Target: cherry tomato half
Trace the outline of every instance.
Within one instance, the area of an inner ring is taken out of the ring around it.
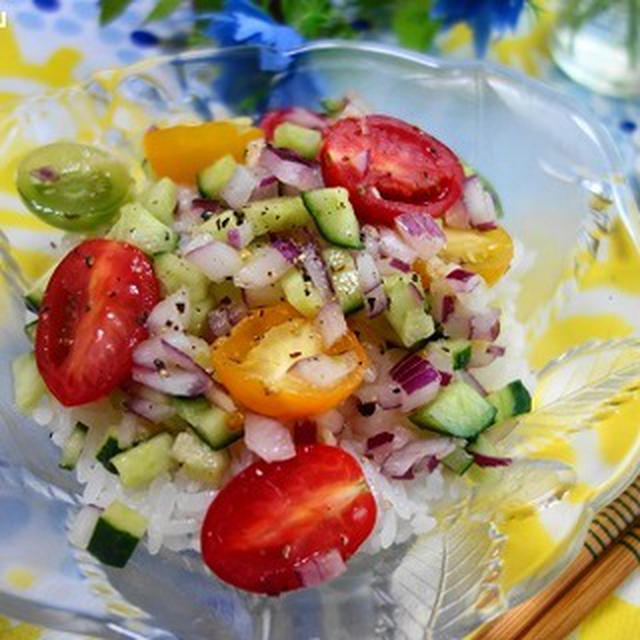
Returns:
[[[341,448],[318,444],[300,446],[294,458],[275,463],[256,462],[232,479],[216,496],[208,510],[201,533],[201,542],[204,561],[213,572],[223,580],[245,590],[272,595],[309,585],[305,578],[305,564],[329,553],[339,552],[343,561],[347,560],[370,534],[375,523],[377,510],[375,501],[357,461]]]
[[[158,284],[150,261],[140,250],[130,245],[105,239],[91,239],[83,242],[68,253],[55,270],[46,289],[39,315],[35,351],[38,368],[49,390],[63,405],[74,406],[90,402],[103,397],[126,380],[131,371],[133,348],[148,335],[145,326],[146,317],[158,300]]]
[[[310,384],[289,371],[296,361],[322,353],[322,340],[312,322],[297,313],[291,306],[285,303],[253,311],[235,326],[228,337],[219,339],[214,344],[212,355],[213,366],[219,379],[236,401],[259,413],[280,418],[297,418],[320,414],[336,406],[352,393],[360,385],[368,359],[366,354],[353,333],[347,332],[326,354],[332,356],[340,356],[351,351],[357,358],[357,365],[346,378],[340,379],[334,385],[320,387]]]
[[[390,116],[373,115],[362,118],[347,118],[339,120],[325,130],[320,158],[324,180],[328,186],[342,186],[348,189],[351,201],[359,218],[368,223],[390,225],[396,216],[408,212],[424,213],[435,217],[440,216],[461,197],[464,171],[456,155],[442,143],[418,128]]]

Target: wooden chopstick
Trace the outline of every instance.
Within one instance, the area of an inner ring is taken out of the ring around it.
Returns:
[[[640,565],[640,525],[630,529],[600,560],[577,581],[521,636],[519,640],[563,640],[588,614],[598,604],[618,586]]]
[[[630,540],[622,537],[640,517],[640,476],[621,495],[596,515],[589,529],[582,549],[572,564],[557,579],[541,592],[483,627],[473,636],[473,640],[522,640],[535,637],[528,635],[530,629],[537,628],[538,622],[555,610],[560,619],[574,620],[576,615],[578,622],[590,609],[584,609],[575,602],[564,600],[564,595],[572,591],[593,572],[599,571],[600,562],[596,563],[606,551],[616,546],[616,565],[614,570],[621,572],[628,567],[631,572],[638,562],[629,549],[635,543],[640,550],[640,543],[633,538],[635,529],[629,532]],[[623,574],[620,580],[606,591],[599,588],[593,591],[589,607],[593,607],[598,601],[608,595],[627,574]],[[596,586],[608,587],[613,575]],[[547,640],[552,636],[536,635],[537,640],[543,637]],[[557,608],[557,604],[562,601],[564,610]],[[568,617],[568,610],[572,610],[575,615]],[[626,565],[621,558],[627,558]],[[572,626],[565,634],[570,633]]]

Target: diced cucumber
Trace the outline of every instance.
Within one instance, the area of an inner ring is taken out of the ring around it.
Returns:
[[[291,269],[281,280],[281,285],[287,302],[303,315],[310,317],[314,317],[323,305],[323,300],[321,294],[313,284],[308,276],[304,275],[297,269]]]
[[[70,470],[74,469],[83,450],[87,435],[88,427],[81,422],[77,422],[75,426],[62,447],[62,452],[59,467],[63,469]]]
[[[472,439],[493,423],[497,410],[472,387],[461,381],[451,383],[446,387],[428,404],[418,409],[409,416],[410,420],[419,427],[457,437]]]
[[[483,433],[479,434],[475,440],[467,446],[468,451],[472,454],[476,453],[491,457],[503,457],[503,453],[499,452],[489,437],[490,430]],[[484,467],[474,464],[469,470],[467,476],[474,482],[494,482],[500,480],[502,476],[500,468]]]
[[[515,380],[499,390],[488,394],[487,401],[496,408],[497,412],[495,418],[495,422],[498,423],[518,415],[531,411],[531,396],[521,380]]]
[[[464,369],[470,362],[472,351],[472,346],[470,340],[460,339],[448,340],[447,338],[429,343],[426,348],[426,353],[431,362],[439,369],[450,372],[454,370]]]
[[[160,283],[162,296],[165,297],[175,292],[182,287],[186,286],[192,304],[203,301],[209,297],[209,282],[206,276],[196,267],[183,258],[172,253],[165,253],[154,257],[154,272]]]
[[[229,230],[237,227],[246,220],[251,224],[255,237],[259,236],[269,232],[274,233],[299,227],[309,223],[310,219],[302,200],[299,196],[279,197],[252,202],[246,205],[238,212],[230,210],[217,214],[197,228],[197,234],[208,234],[215,240],[226,241]]]
[[[474,461],[474,457],[461,446],[457,446],[453,451],[442,459],[442,462],[445,466],[458,475],[462,475],[470,468]]]
[[[432,318],[424,307],[424,301],[420,298],[421,294],[419,280],[414,280],[410,274],[398,274],[385,277],[383,281],[385,292],[389,299],[389,304],[385,313],[386,317],[405,347],[409,348],[432,335],[435,331],[435,326]]]
[[[223,477],[230,464],[230,459],[227,450],[215,451],[200,438],[188,431],[184,431],[177,436],[172,448],[172,455],[177,462],[181,463],[183,468],[190,477],[214,487],[220,486]]]
[[[38,404],[42,396],[46,391],[46,387],[38,370],[34,352],[28,352],[20,355],[12,362],[12,367],[14,390],[14,401],[19,410],[26,413],[35,408]]]
[[[216,305],[234,303],[242,301],[242,291],[234,285],[233,281],[231,279],[211,284],[210,289]]]
[[[278,147],[291,149],[306,158],[313,159],[317,156],[322,140],[322,135],[319,131],[289,122],[284,122],[275,128],[273,136],[273,144]]]
[[[304,192],[300,196],[323,238],[332,244],[349,249],[362,249],[362,244],[360,237],[360,227],[349,199],[348,191],[342,187],[333,187]]]
[[[148,212],[165,225],[171,225],[174,218],[174,213],[177,203],[177,186],[168,176],[163,178],[151,186],[142,199],[142,203]]]
[[[38,324],[38,320],[34,320],[24,325],[24,331],[29,340],[34,344],[36,337],[36,333]]]
[[[39,277],[27,292],[24,297],[26,308],[33,312],[37,313],[42,301],[48,283],[55,270],[59,263],[56,263],[49,268],[43,275]]]
[[[268,232],[279,232],[306,225],[311,221],[302,199],[298,196],[275,198],[252,202],[244,206],[241,211],[252,225],[256,236],[262,235]]]
[[[198,188],[202,196],[210,198],[216,198],[224,187],[229,182],[235,171],[238,164],[231,154],[227,154],[208,167],[204,169],[197,174],[197,182]]]
[[[128,243],[133,245],[150,255],[173,251],[177,248],[178,240],[178,234],[156,218],[140,203],[130,203],[123,206],[119,218],[106,236],[111,239]]]
[[[189,399],[178,398],[173,401],[179,416],[189,423],[198,436],[214,450],[221,450],[242,436],[242,430],[229,428],[230,415],[225,411],[209,403],[204,397]]]
[[[109,505],[98,519],[88,545],[87,550],[102,563],[111,566],[120,568],[125,566],[145,532],[148,524],[146,518],[130,507],[116,500]]]
[[[117,432],[113,428],[108,430],[96,454],[96,459],[110,472],[115,474],[117,471],[111,460],[124,450],[120,447]]]
[[[210,298],[193,304],[191,308],[191,315],[188,327],[187,328],[188,333],[197,336],[201,336],[206,328],[207,322],[207,314],[213,309],[215,302]]]
[[[111,462],[116,469],[124,486],[130,488],[142,487],[148,485],[157,475],[171,469],[173,462],[171,455],[171,449],[174,440],[168,433],[161,433],[111,458]]]
[[[325,249],[322,253],[323,259],[328,269],[334,291],[340,304],[344,313],[349,314],[358,311],[364,307],[364,299],[360,288],[358,276],[354,260],[346,250],[332,247]]]

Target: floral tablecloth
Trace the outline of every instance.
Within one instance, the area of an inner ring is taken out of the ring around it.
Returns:
[[[99,28],[97,2],[86,0],[0,0],[0,111],[25,95],[67,85],[90,74],[94,69],[127,64],[161,52],[157,39],[140,25],[152,5],[151,0],[138,0],[120,17],[106,28]],[[549,58],[545,43],[553,22],[553,12],[544,10],[537,20],[525,16],[518,33],[493,44],[490,53],[491,58],[539,77],[557,86],[590,107],[608,128],[617,142],[636,191],[640,184],[640,100],[614,100],[597,96],[574,84],[554,67]],[[638,571],[593,612],[572,636],[580,640],[606,640],[640,638],[640,571]],[[0,611],[0,640],[21,639],[59,640],[76,638],[70,634],[42,629],[3,617]],[[471,47],[470,33],[463,27],[457,27],[439,39],[438,45],[443,55],[456,56],[470,55]],[[160,32],[182,28],[179,23],[160,25]],[[9,576],[0,576],[0,580],[8,580]]]

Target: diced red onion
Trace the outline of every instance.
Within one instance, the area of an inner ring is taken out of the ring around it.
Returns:
[[[474,273],[458,267],[451,270],[445,277],[445,279],[449,285],[455,292],[462,293],[466,293],[471,291],[481,284],[482,280],[481,277]]]
[[[453,451],[456,447],[451,440],[447,438],[426,438],[417,440],[408,443],[400,449],[392,453],[385,461],[382,468],[382,472],[386,475],[393,477],[398,477],[402,476],[410,470],[415,465],[427,456],[435,456],[440,459]]]
[[[348,330],[347,324],[341,306],[336,302],[329,302],[320,309],[314,320],[314,325],[318,330],[322,338],[323,346],[329,348],[335,344]]]
[[[189,324],[191,311],[189,297],[186,287],[182,287],[157,304],[152,310],[146,322],[147,327],[152,334],[156,334],[168,331],[184,331]]]
[[[54,183],[58,181],[61,177],[59,173],[53,167],[47,166],[41,166],[43,167],[36,168],[30,171],[29,175],[37,180],[42,183]]]
[[[404,414],[409,413],[417,408],[425,405],[432,401],[437,395],[441,387],[441,379],[438,372],[438,377],[420,388],[409,394],[403,393],[401,405],[401,410]]]
[[[301,446],[309,444],[313,444],[317,442],[317,427],[316,423],[309,420],[298,421],[294,426],[293,439],[296,446]]]
[[[295,447],[291,433],[284,425],[274,419],[248,412],[245,416],[244,429],[244,440],[246,447],[267,462],[281,461],[294,457],[296,453]]]
[[[411,269],[411,265],[403,261],[396,258],[391,258],[389,262],[390,266],[404,273],[408,273]]]
[[[273,175],[268,175],[263,177],[254,190],[251,197],[253,201],[268,199],[279,196],[279,184],[277,178]]]
[[[200,269],[208,278],[215,282],[220,282],[228,277],[233,276],[242,268],[242,260],[239,253],[227,244],[217,241],[211,241],[204,245],[185,253],[185,258]]]
[[[302,264],[311,280],[312,284],[317,288],[323,300],[329,300],[332,296],[332,291],[324,262],[317,253],[315,246],[311,244],[306,244],[301,255]]]
[[[202,216],[202,212],[206,211],[212,213],[216,213],[220,211],[222,207],[220,203],[214,200],[209,198],[198,197],[191,200],[191,209],[197,211],[199,216]]]
[[[293,264],[301,253],[299,248],[290,239],[276,237],[271,240],[271,246],[278,250],[287,261]]]
[[[401,240],[398,234],[392,230],[387,228],[382,228],[380,231],[380,251],[383,256],[393,257],[412,265],[417,256],[417,252],[411,247]]]
[[[487,366],[493,362],[496,358],[501,357],[505,354],[505,348],[499,345],[489,344],[485,341],[474,341],[472,344],[472,351],[468,368],[475,368]]]
[[[444,246],[446,242],[446,237],[439,225],[433,219],[430,215],[421,213],[409,212],[397,216],[394,220],[395,227],[404,241],[418,253],[423,258],[428,258],[433,256],[439,252]]]
[[[254,254],[234,276],[234,284],[239,287],[245,289],[249,288],[264,287],[275,282],[288,271],[291,266],[279,250],[268,246],[257,250]]]
[[[473,455],[475,464],[481,467],[503,467],[508,466],[512,463],[512,459],[508,457],[500,457],[490,456],[474,452]]]
[[[321,388],[326,388],[334,386],[350,374],[356,367],[358,363],[356,354],[349,352],[338,356],[331,356],[324,354],[320,354],[299,360],[290,367],[289,371],[314,386]]]
[[[135,365],[132,369],[132,379],[135,381],[172,396],[181,396],[192,397],[200,395],[205,392],[210,384],[210,380],[207,375],[205,380],[200,373],[192,371],[172,370],[165,370],[164,372],[140,366]]]
[[[229,317],[227,306],[221,306],[210,311],[207,317],[207,323],[211,333],[214,338],[218,338],[229,334],[232,327]]]
[[[432,473],[439,465],[440,461],[438,457],[434,455],[428,455],[420,461],[413,467],[413,471],[417,474],[424,472],[428,474]]]
[[[377,228],[371,225],[364,225],[361,229],[361,234],[366,252],[375,258],[379,257],[380,251],[379,243],[380,241],[380,234]]]
[[[237,411],[237,407],[231,397],[220,384],[213,380],[212,383],[205,392],[207,399],[214,404],[224,410],[231,413]]]
[[[201,207],[193,204],[195,201],[200,200],[197,196],[197,191],[190,187],[179,187],[177,194],[177,210],[175,218],[174,227],[176,230],[181,232],[188,231],[196,225],[201,224],[203,220],[202,214],[209,209],[203,206]],[[220,206],[216,204],[214,211]],[[203,198],[203,202],[210,202]]]
[[[369,292],[378,286],[381,282],[381,277],[373,257],[369,254],[365,252],[358,252],[355,259],[359,282],[362,291]]]
[[[445,387],[449,385],[452,380],[453,376],[452,373],[440,370],[439,369],[440,379],[440,383],[441,387]]]
[[[124,402],[124,406],[131,412],[154,423],[160,423],[174,416],[176,412],[172,405],[155,403],[153,401],[140,397],[131,397]]]
[[[458,375],[459,379],[476,390],[481,396],[486,397],[487,395],[487,391],[481,383],[477,379],[474,375],[467,371],[463,370],[458,371]]]
[[[468,212],[471,226],[485,230],[491,229],[497,227],[497,217],[495,204],[491,195],[485,188],[480,178],[476,175],[466,179],[463,192],[463,197],[464,203]]]
[[[469,338],[476,339],[494,341],[499,336],[500,330],[500,311],[495,308],[490,308],[483,313],[472,315],[470,321],[470,333]]]
[[[248,202],[254,190],[258,183],[256,176],[243,165],[238,165],[228,182],[221,190],[219,196],[233,209],[238,209]]]
[[[429,361],[416,353],[413,353],[408,355],[396,364],[390,371],[391,378],[399,384],[406,393],[410,394],[434,382],[439,383],[439,374]]]
[[[381,282],[380,284],[375,287],[371,290],[363,294],[364,296],[368,317],[372,318],[375,317],[387,309],[389,301]]]
[[[301,194],[303,190],[300,189],[291,185],[285,184],[279,184],[279,196],[297,196]]]
[[[248,308],[246,304],[243,300],[233,302],[227,306],[228,313],[228,317],[231,324],[233,326],[242,320],[248,313]]]
[[[249,221],[245,220],[240,224],[227,232],[227,243],[236,249],[242,249],[251,243],[255,236],[253,227]]]
[[[366,444],[367,450],[371,450],[381,446],[392,442],[394,438],[394,434],[386,431],[384,431],[368,438]]]
[[[469,214],[462,198],[462,196],[444,215],[445,222],[448,227],[460,229],[468,229],[470,226]]]
[[[260,165],[274,175],[279,181],[302,190],[311,190],[323,187],[323,182],[319,164],[306,162],[301,157],[297,157],[293,154],[286,152],[282,149],[277,149],[270,147],[266,147],[261,154]]]
[[[335,548],[323,554],[318,554],[311,556],[302,563],[295,567],[295,572],[299,577],[303,587],[312,587],[337,577],[346,571],[346,565],[339,551]]]

